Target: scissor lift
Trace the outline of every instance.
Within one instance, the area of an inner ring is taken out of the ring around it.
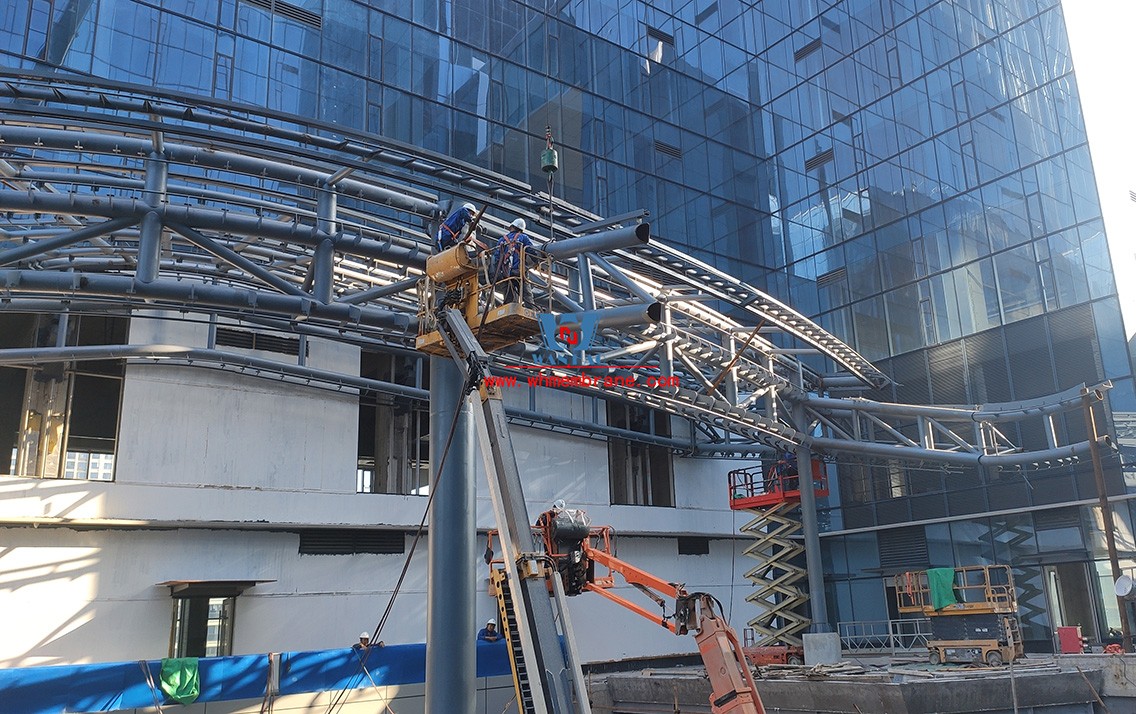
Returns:
[[[802,644],[801,634],[810,625],[810,620],[801,612],[809,597],[797,584],[806,577],[806,570],[796,562],[804,549],[799,537],[802,528],[800,518],[800,477],[795,468],[787,468],[784,460],[766,469],[760,467],[732,470],[729,474],[730,504],[732,509],[751,513],[754,517],[739,530],[755,539],[743,552],[759,562],[744,575],[753,583],[755,590],[745,599],[761,608],[760,612],[747,623],[754,633],[753,645],[757,648],[795,648]],[[811,465],[814,491],[818,497],[828,496],[828,486],[823,464],[814,460]]]
[[[893,576],[888,584],[895,588],[899,613],[922,615],[930,620],[933,639],[928,641],[928,660],[932,665],[946,662],[981,663],[996,667],[1024,656],[1024,648],[1019,628],[1016,594],[1011,569],[1006,565],[979,565],[954,568],[952,583],[947,599],[955,602],[936,607],[928,571],[910,571]]]

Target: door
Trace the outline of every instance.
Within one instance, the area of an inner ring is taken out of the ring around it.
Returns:
[[[1083,635],[1092,642],[1099,642],[1099,637],[1096,598],[1092,580],[1089,576],[1087,564],[1083,562],[1044,565],[1044,576],[1048,606],[1054,629],[1061,626],[1081,626]]]

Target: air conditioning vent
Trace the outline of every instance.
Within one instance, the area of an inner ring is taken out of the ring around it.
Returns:
[[[834,150],[830,148],[821,152],[806,160],[804,167],[806,171],[814,170],[825,164],[834,160]]]
[[[1033,517],[1034,525],[1036,530],[1050,530],[1070,528],[1079,528],[1081,524],[1081,518],[1080,509],[1076,507],[1068,507],[1034,512]]]
[[[713,2],[702,11],[696,14],[695,19],[695,24],[700,25],[715,13],[718,12],[719,8],[718,2]]]
[[[284,337],[225,327],[217,327],[215,343],[220,346],[271,352],[293,356],[299,356],[299,338]]]
[[[846,279],[847,275],[847,271],[846,267],[841,267],[818,276],[816,283],[818,287],[823,287]]]
[[[648,38],[668,44],[672,46],[675,44],[675,39],[673,34],[669,34],[651,26],[647,26],[647,34]]]
[[[673,158],[682,158],[683,153],[680,147],[664,142],[655,139],[654,146],[656,151]]]
[[[879,531],[878,536],[878,543],[881,568],[886,569],[900,568],[906,570],[916,570],[923,569],[929,564],[929,560],[925,529],[921,526]]]
[[[400,554],[405,552],[405,536],[404,531],[386,530],[338,529],[309,529],[300,531],[299,554],[306,555],[392,554]]]
[[[821,49],[822,45],[822,40],[818,37],[798,49],[794,54],[794,61],[799,62],[815,52]]]
[[[679,555],[708,555],[710,539],[706,537],[688,536],[678,536],[677,541]]]
[[[322,28],[322,16],[291,3],[280,0],[243,0],[249,4],[260,7],[271,12],[318,29]]]

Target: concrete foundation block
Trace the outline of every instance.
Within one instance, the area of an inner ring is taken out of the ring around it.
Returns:
[[[833,664],[841,661],[841,646],[839,634],[835,632],[831,633],[804,633],[803,638],[805,665],[828,664]]]

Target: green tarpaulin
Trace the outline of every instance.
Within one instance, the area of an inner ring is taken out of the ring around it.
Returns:
[[[192,703],[198,698],[200,691],[199,671],[197,658],[174,658],[163,659],[160,676],[160,687],[170,699],[180,704],[187,705]]]
[[[951,568],[934,568],[926,571],[932,605],[935,610],[940,610],[958,602],[954,592],[955,570]]]

